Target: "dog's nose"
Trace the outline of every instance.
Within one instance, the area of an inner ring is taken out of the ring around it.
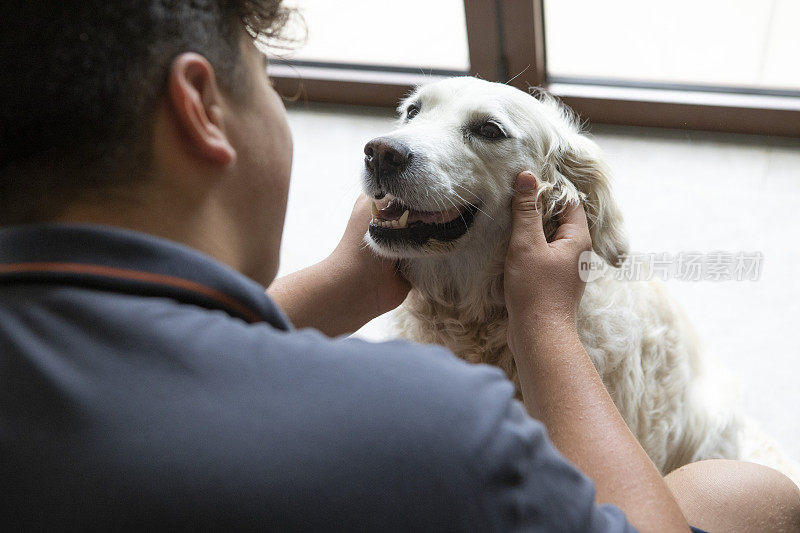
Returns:
[[[412,153],[408,146],[397,140],[386,137],[380,137],[370,141],[366,144],[364,150],[365,156],[365,163],[368,169],[374,173],[376,179],[387,178],[395,176],[402,171],[412,157]]]

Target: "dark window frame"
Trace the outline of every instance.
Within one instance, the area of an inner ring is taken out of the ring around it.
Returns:
[[[435,70],[422,73],[418,70],[378,66],[338,64],[303,61],[277,61],[270,66],[269,73],[277,90],[285,96],[320,102],[393,107],[418,84],[456,75],[470,74],[494,81],[503,81],[524,90],[539,85],[558,97],[588,122],[641,126],[800,137],[800,93],[752,89],[648,84],[616,81],[548,78],[546,66],[543,0],[464,0],[470,63],[470,72]]]

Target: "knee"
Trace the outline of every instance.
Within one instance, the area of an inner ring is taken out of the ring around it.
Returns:
[[[753,463],[727,460],[710,460],[689,464],[667,475],[665,480],[675,496],[688,521],[693,525],[707,530],[744,531],[800,531],[800,490],[788,477],[773,469]]]
[[[775,486],[777,494],[776,497],[778,505],[785,510],[785,514],[787,527],[786,531],[800,531],[800,488],[790,479],[782,473],[772,470],[774,476],[780,478],[774,481],[773,486]]]
[[[768,518],[775,520],[776,530],[796,532],[800,531],[800,488],[789,478],[779,471],[760,465],[754,465],[762,471],[763,480],[760,485],[765,492],[766,500],[765,504],[771,506]],[[756,485],[756,489],[760,486]]]

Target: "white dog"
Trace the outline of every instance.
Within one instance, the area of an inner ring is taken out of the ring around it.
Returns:
[[[444,345],[469,362],[498,365],[516,382],[515,364],[506,342],[507,317],[503,293],[503,265],[510,232],[510,203],[513,181],[518,171],[531,170],[539,177],[545,229],[552,236],[558,214],[569,201],[583,200],[595,250],[609,265],[616,265],[628,249],[621,213],[611,193],[608,170],[595,143],[582,134],[572,113],[546,94],[537,98],[510,86],[465,77],[449,79],[419,88],[400,105],[401,123],[394,131],[367,143],[363,187],[374,199],[373,218],[365,239],[377,254],[400,260],[402,271],[414,287],[398,314],[399,334],[417,341]],[[690,462],[711,458],[741,458],[747,443],[740,440],[742,424],[729,411],[712,409],[703,398],[702,367],[696,338],[680,310],[657,282],[625,282],[608,275],[587,284],[578,317],[579,335],[621,414],[662,474]],[[766,458],[758,462],[782,463]]]

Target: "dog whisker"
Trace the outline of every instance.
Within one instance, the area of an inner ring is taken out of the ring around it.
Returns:
[[[434,202],[441,211],[445,211],[446,210],[444,204],[440,202],[438,198],[435,195],[430,198],[432,198]]]
[[[493,221],[496,220],[484,210],[479,207],[478,205],[468,201],[461,196],[455,191],[453,192],[456,196],[467,205],[476,209],[487,217]],[[476,194],[464,187],[458,184],[453,184],[456,186],[473,195],[477,200],[480,204],[482,202],[480,198]]]
[[[494,221],[496,220],[484,210],[482,209],[477,205],[468,201],[459,195],[457,192],[453,191],[453,195],[454,194],[462,201],[467,205],[477,210],[482,213],[491,220]]]
[[[482,202],[481,198],[476,194],[472,191],[466,187],[457,183],[453,183],[453,186],[460,188],[463,192],[467,193],[473,196],[478,202]]]
[[[451,198],[441,195],[443,199],[448,201],[453,207],[455,209],[459,211],[459,216],[464,223],[466,224],[466,220],[464,219],[463,214],[457,205],[453,202]]]
[[[528,64],[524,69],[507,81],[505,83],[506,85],[509,84],[517,78],[526,72],[531,66],[531,64]]]

